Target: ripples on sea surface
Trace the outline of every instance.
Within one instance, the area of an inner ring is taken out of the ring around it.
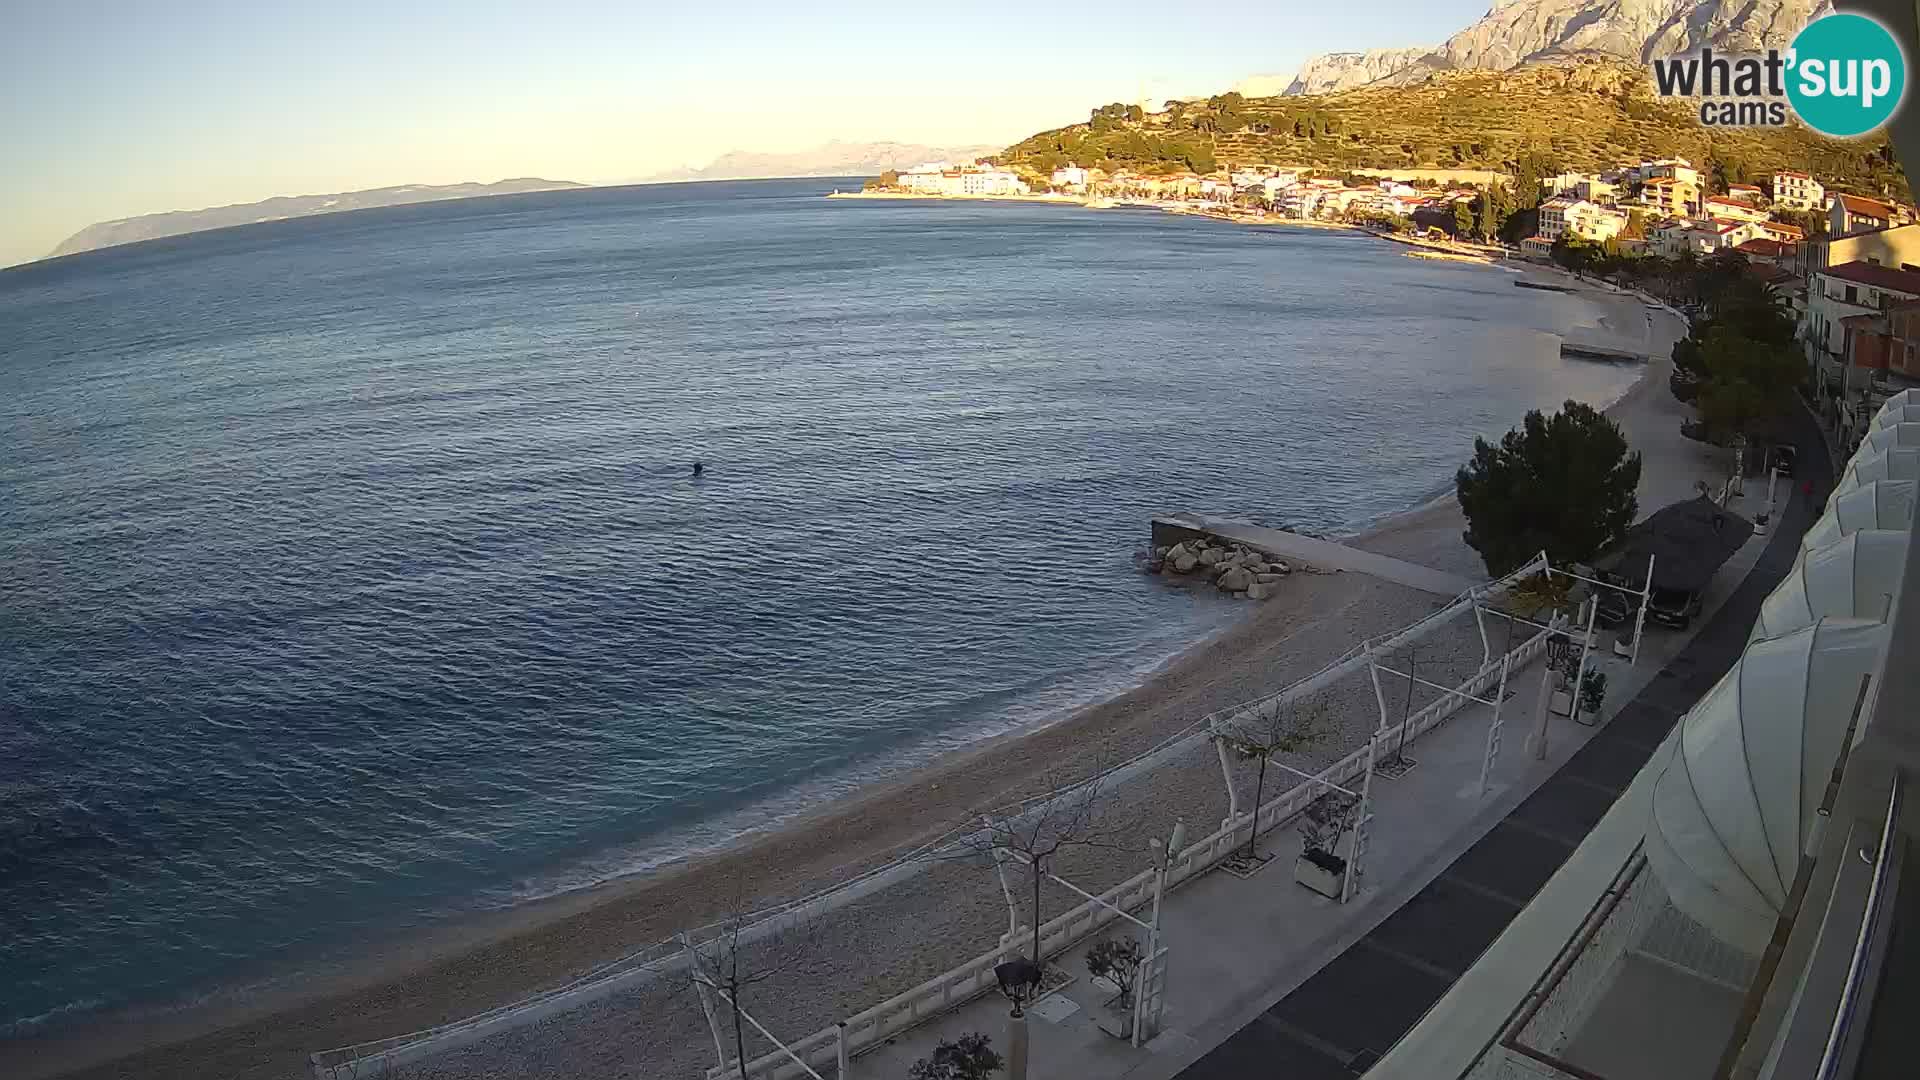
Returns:
[[[1474,434],[1504,431],[1528,407],[1616,397],[1635,372],[1563,361],[1547,333],[1594,317],[1578,298],[1514,288],[1508,273],[1425,261],[1351,233],[1252,229],[1148,213],[1039,206],[823,200],[827,181],[590,190],[391,209],[179,237],[0,273],[0,907],[6,926],[0,1026],[70,1010],[163,1000],[461,909],[499,904],[625,872],[895,765],[1109,692],[1233,616],[1232,605],[1141,579],[1130,565],[1152,513],[1192,508],[1341,533],[1443,491]]]

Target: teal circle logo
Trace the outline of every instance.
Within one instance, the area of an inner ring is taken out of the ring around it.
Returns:
[[[1852,137],[1870,132],[1886,124],[1903,99],[1905,83],[1905,57],[1895,37],[1878,21],[1860,14],[1832,14],[1807,24],[1795,38],[1788,59],[1787,95],[1795,112],[1804,123],[1823,134],[1836,137]]]

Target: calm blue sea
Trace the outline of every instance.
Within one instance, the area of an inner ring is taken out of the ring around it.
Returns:
[[[1069,207],[825,200],[829,180],[584,190],[355,213],[164,240],[0,272],[0,971],[0,1030],[19,1031],[97,1009],[173,999],[429,920],[603,880],[788,813],[861,777],[1110,692],[1233,616],[1233,606],[1142,579],[1130,563],[1154,512],[1192,508],[1341,533],[1435,495],[1478,433],[1504,431],[1529,407],[1616,397],[1634,372],[1561,360],[1548,334],[1594,317],[1578,298],[1514,288],[1507,272],[1422,261],[1362,236]]]

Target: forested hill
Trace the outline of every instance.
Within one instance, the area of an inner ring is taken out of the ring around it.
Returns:
[[[1063,164],[1164,171],[1256,163],[1333,169],[1422,167],[1502,170],[1529,153],[1548,156],[1564,169],[1593,170],[1648,158],[1680,155],[1699,165],[1717,164],[1730,179],[1760,178],[1781,167],[1804,171],[1851,192],[1905,194],[1904,180],[1885,138],[1842,141],[1821,136],[1793,122],[1786,128],[1709,128],[1699,124],[1695,106],[1655,98],[1646,67],[1609,59],[1589,59],[1506,71],[1473,70],[1438,73],[1414,85],[1360,88],[1322,95],[1245,98],[1235,93],[1170,105],[1164,113],[1144,113],[1139,108],[1116,104],[1095,110],[1090,122],[1037,134],[1006,149],[998,160],[1046,171]]]

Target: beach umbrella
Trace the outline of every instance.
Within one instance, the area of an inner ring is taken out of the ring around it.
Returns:
[[[1876,621],[1829,619],[1779,638],[1750,644],[1737,664],[1687,713],[1656,756],[1660,763],[1645,840],[1649,864],[1673,905],[1725,944],[1756,954],[1766,946],[1793,883],[1801,854],[1809,850],[1826,785],[1843,745],[1862,677],[1875,669],[1885,649],[1888,627]]]
[[[1750,634],[1749,642],[1779,637],[1812,625],[1827,617],[1885,620],[1893,596],[1899,592],[1907,555],[1909,531],[1869,529],[1852,533],[1812,551],[1803,552],[1785,578],[1766,599]]]
[[[1801,544],[1801,555],[1861,529],[1909,529],[1913,523],[1916,497],[1920,484],[1910,480],[1884,480],[1866,483],[1849,491],[1835,495],[1829,502],[1825,512],[1806,533]]]
[[[1852,490],[1866,483],[1881,480],[1920,480],[1920,447],[1895,447],[1877,453],[1856,455],[1850,462],[1835,489],[1835,496]]]
[[[1597,563],[1601,567],[1633,587],[1643,586],[1649,554],[1654,557],[1653,586],[1657,589],[1693,592],[1703,590],[1714,574],[1751,536],[1755,528],[1749,520],[1701,496],[1666,506],[1631,528],[1612,552]]]
[[[1890,449],[1920,447],[1920,422],[1899,422],[1877,427],[1869,431],[1854,456],[1858,457],[1878,454]]]

